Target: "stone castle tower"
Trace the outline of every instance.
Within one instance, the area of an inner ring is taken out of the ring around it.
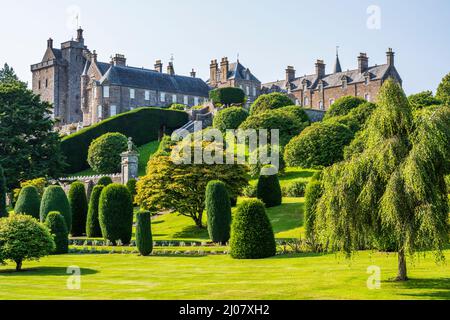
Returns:
[[[85,45],[83,35],[83,31],[81,28],[77,30],[77,36],[76,40],[72,40],[62,43],[60,49],[54,47],[51,37],[47,42],[47,49],[41,62],[31,66],[32,76],[32,89],[35,94],[41,95],[42,100],[49,102],[53,105],[53,117],[59,120],[61,124],[68,124],[82,121],[83,117],[80,106],[81,104],[80,96],[81,92],[81,77],[86,61],[90,59],[91,53]]]

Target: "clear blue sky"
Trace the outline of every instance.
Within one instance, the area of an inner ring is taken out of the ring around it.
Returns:
[[[46,40],[51,36],[57,45],[75,36],[73,14],[73,8],[80,10],[80,22],[85,31],[86,43],[91,50],[96,49],[101,60],[108,61],[113,53],[125,53],[129,65],[152,68],[156,59],[162,59],[166,66],[172,52],[175,58],[175,69],[178,74],[188,74],[193,67],[205,81],[209,75],[209,63],[211,59],[227,56],[234,61],[239,52],[241,62],[252,70],[263,83],[284,78],[284,70],[287,65],[294,65],[299,75],[313,73],[315,60],[319,58],[326,60],[328,72],[334,66],[335,46],[340,45],[342,69],[356,68],[358,52],[368,52],[371,64],[385,64],[385,52],[388,47],[393,47],[397,54],[396,65],[403,78],[405,90],[409,93],[430,89],[434,91],[444,75],[450,71],[450,0],[411,1],[403,0],[390,1],[342,0],[305,1],[301,0],[230,0],[226,1],[210,0],[131,0],[127,1],[43,0],[4,0],[1,5],[2,17],[0,21],[0,64],[7,62],[14,67],[23,80],[31,81],[30,65],[41,60],[46,47]],[[372,20],[376,15],[367,13],[368,6],[377,5],[381,11],[381,20]]]

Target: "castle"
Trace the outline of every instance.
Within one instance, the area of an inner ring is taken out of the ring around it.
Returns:
[[[53,117],[59,120],[61,125],[82,122],[83,126],[88,126],[120,113],[132,110],[137,107],[147,106],[164,107],[177,103],[193,106],[201,104],[208,98],[210,87],[202,80],[197,78],[194,69],[189,76],[176,75],[173,62],[168,63],[167,73],[163,73],[163,65],[160,60],[156,61],[155,70],[127,66],[125,56],[116,54],[109,63],[97,61],[97,55],[95,51],[91,52],[85,44],[81,27],[77,32],[77,39],[62,43],[60,49],[53,48],[53,39],[48,39],[46,52],[41,62],[31,66],[32,75],[32,88],[35,93],[41,95],[42,99],[53,104]]]

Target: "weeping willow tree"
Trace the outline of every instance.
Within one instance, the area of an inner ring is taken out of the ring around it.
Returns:
[[[384,249],[389,248],[398,252],[398,281],[407,281],[407,256],[423,250],[435,251],[437,259],[444,260],[443,250],[448,241],[449,232],[447,191],[444,176],[450,172],[450,108],[446,107],[426,109],[413,115],[407,99],[400,86],[392,80],[387,80],[379,93],[379,107],[370,119],[366,127],[346,150],[346,159],[324,171],[322,183],[323,195],[318,201],[314,229],[315,237],[327,251],[342,251],[349,257],[354,251],[368,247]]]

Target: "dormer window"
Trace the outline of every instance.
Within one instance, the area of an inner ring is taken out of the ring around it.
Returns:
[[[105,98],[109,98],[110,96],[110,87],[108,86],[104,86],[103,89],[103,97]]]

